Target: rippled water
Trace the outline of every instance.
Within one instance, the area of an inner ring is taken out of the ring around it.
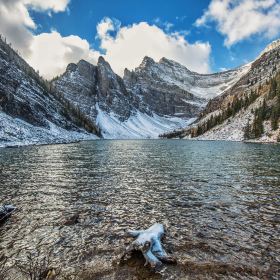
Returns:
[[[231,279],[279,279],[280,249],[280,146],[219,142],[205,142],[177,140],[148,140],[144,141],[96,141],[65,145],[59,145],[0,150],[0,202],[12,203],[20,209],[0,229],[0,250],[12,260],[24,260],[28,252],[40,251],[42,255],[50,251],[56,266],[74,274],[82,270],[90,270],[91,279],[207,279]],[[126,229],[146,228],[155,222],[162,222],[168,231],[163,244],[179,259],[177,266],[168,266],[162,275],[154,275],[147,269],[142,269],[142,263],[117,264],[124,246],[130,241],[125,234]],[[71,225],[64,224],[71,216],[79,214],[79,223]]]

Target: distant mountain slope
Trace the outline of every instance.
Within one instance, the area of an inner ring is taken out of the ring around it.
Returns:
[[[203,140],[230,140],[241,141],[245,140],[264,141],[270,141],[275,142],[279,137],[280,132],[278,126],[280,115],[280,108],[278,104],[280,92],[280,41],[278,40],[269,45],[265,50],[251,65],[250,69],[236,84],[219,96],[209,101],[196,123],[191,127],[165,135],[165,137],[191,137]],[[277,124],[273,128],[272,122]]]
[[[75,119],[54,96],[50,91],[49,83],[43,80],[14,50],[0,38],[0,146],[22,143],[26,144],[31,143],[42,143],[67,141],[71,141],[71,132],[74,140],[89,138],[84,129],[79,128]],[[64,132],[59,134],[58,131]]]
[[[268,108],[275,111],[274,106],[277,102],[276,93],[271,100],[267,96],[274,83],[272,79],[279,69],[279,41],[273,42],[254,63],[232,70],[219,73],[203,75],[193,72],[176,62],[163,58],[158,63],[148,57],[144,57],[142,64],[133,71],[126,70],[123,78],[114,73],[109,64],[101,56],[96,66],[83,60],[69,64],[64,74],[49,82],[44,80],[8,45],[0,38],[0,146],[72,141],[101,138],[112,139],[154,138],[173,130],[177,131],[169,136],[190,137],[190,136],[208,139],[227,139],[242,140],[246,123],[246,127],[250,126],[247,134],[251,137],[252,133],[251,128],[255,123],[254,119],[265,98]],[[274,118],[275,125],[275,112],[271,114],[267,112],[263,122],[269,123],[269,118]],[[188,127],[197,119],[195,126]],[[243,120],[238,122],[237,115]],[[265,136],[259,135],[259,139]]]
[[[203,106],[205,100],[218,96],[237,82],[250,68],[250,64],[241,67],[236,69],[218,73],[210,74],[200,74],[191,71],[182,65],[174,61],[163,58],[157,63],[152,59],[147,57],[143,60],[142,64],[131,73],[130,71],[125,71],[124,81],[131,87],[133,86],[144,88],[148,92],[155,87],[161,86],[163,88],[168,87],[174,90],[177,88],[185,91],[189,95],[190,105],[192,100]]]
[[[82,60],[76,64],[70,64],[67,68],[66,72],[52,82],[54,90],[71,104],[79,108],[94,123],[98,126],[101,136],[105,138],[157,138],[159,134],[163,133],[171,129],[182,128],[192,121],[198,114],[201,109],[197,110],[197,105],[186,104],[179,97],[187,99],[190,95],[194,101],[200,101],[201,99],[195,97],[179,88],[166,90],[150,91],[151,97],[145,98],[133,87],[129,87],[127,83],[127,79],[124,80],[113,72],[109,64],[101,56],[96,66]],[[183,114],[177,116],[173,109],[177,100],[184,109]]]

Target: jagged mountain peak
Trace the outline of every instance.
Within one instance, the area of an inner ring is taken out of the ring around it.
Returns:
[[[127,68],[125,68],[124,71],[124,76],[128,75],[132,72]]]
[[[67,65],[66,72],[72,72],[76,71],[77,67],[77,64],[73,63],[70,63]]]
[[[93,65],[91,63],[83,59],[82,59],[76,64],[79,66],[84,66]]]
[[[67,68],[66,69],[66,73],[69,72],[74,72],[78,70],[81,74],[85,74],[90,71],[94,68],[96,67],[89,62],[85,60],[81,59],[77,64],[73,63],[68,64]]]
[[[276,39],[278,40],[275,40],[266,46],[266,48],[262,51],[261,55],[270,51],[276,48],[280,47],[280,39]]]
[[[149,57],[150,56],[145,56],[142,61],[139,67],[139,68],[144,69],[142,68],[146,68],[150,66],[155,64],[156,63],[153,58]]]
[[[108,63],[103,56],[100,56],[98,59],[97,68],[101,70],[101,71],[105,71],[105,72],[109,73],[114,76],[116,75],[114,71],[112,69],[110,63],[109,65],[109,61]]]
[[[183,65],[173,60],[164,57],[159,60],[159,62],[155,62],[152,58],[146,56],[139,67],[137,67],[133,72],[126,71],[124,78],[126,83],[130,86],[141,81],[147,84],[152,81],[159,84],[168,84],[179,88],[194,95],[199,98],[208,99],[218,96],[234,84],[248,71],[249,67],[242,67],[229,71],[211,74],[200,74],[190,70]]]
[[[178,62],[171,59],[165,58],[167,57],[162,57],[159,61],[158,63],[164,65],[173,66],[177,66],[182,67],[186,69],[189,69],[187,68]]]
[[[99,56],[98,60],[98,64],[103,64],[108,63],[103,56]]]

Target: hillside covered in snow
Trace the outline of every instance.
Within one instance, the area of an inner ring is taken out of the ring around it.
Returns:
[[[280,41],[277,40],[267,47],[257,59],[252,63],[248,72],[243,76],[234,85],[219,96],[209,101],[207,105],[196,122],[191,126],[185,129],[176,131],[163,135],[164,137],[173,138],[171,137],[189,138],[201,140],[220,140],[243,141],[270,142],[279,142],[280,140],[280,77]]]
[[[279,69],[279,46],[278,41],[267,47],[260,57],[254,62],[233,70],[211,74],[200,74],[193,72],[176,62],[163,57],[158,63],[149,57],[145,57],[140,66],[133,71],[125,70],[124,77],[118,76],[103,57],[99,58],[97,65],[93,65],[84,60],[69,64],[64,74],[50,81],[43,80],[4,40],[0,39],[0,146],[5,146],[67,142],[100,138],[109,139],[132,139],[157,138],[162,135],[185,137],[196,137],[200,139],[218,139],[243,140],[244,128],[248,122],[253,125],[254,110],[263,99],[263,95],[270,89],[273,78]],[[243,105],[233,114],[229,113],[239,100],[243,101],[247,98],[251,100],[246,103],[246,109]],[[264,130],[269,131],[269,120],[266,118]],[[175,130],[176,134],[168,133]],[[268,104],[275,103],[271,100]]]
[[[96,136],[82,126],[78,117],[69,110],[60,102],[55,97],[51,92],[48,82],[43,80],[10,46],[0,39],[0,147],[5,146],[66,142],[87,139],[96,139]]]

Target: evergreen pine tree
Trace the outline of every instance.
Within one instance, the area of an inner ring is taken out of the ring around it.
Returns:
[[[272,110],[271,117],[271,126],[273,130],[277,130],[278,128],[278,120],[279,116],[278,114],[278,110],[275,106]]]
[[[258,138],[262,136],[263,132],[264,132],[263,121],[261,117],[257,111],[255,114],[255,115],[252,127],[252,131],[254,138]]]
[[[249,121],[249,119],[244,129],[244,139],[247,140],[251,138],[251,133],[250,129],[251,129]]]

